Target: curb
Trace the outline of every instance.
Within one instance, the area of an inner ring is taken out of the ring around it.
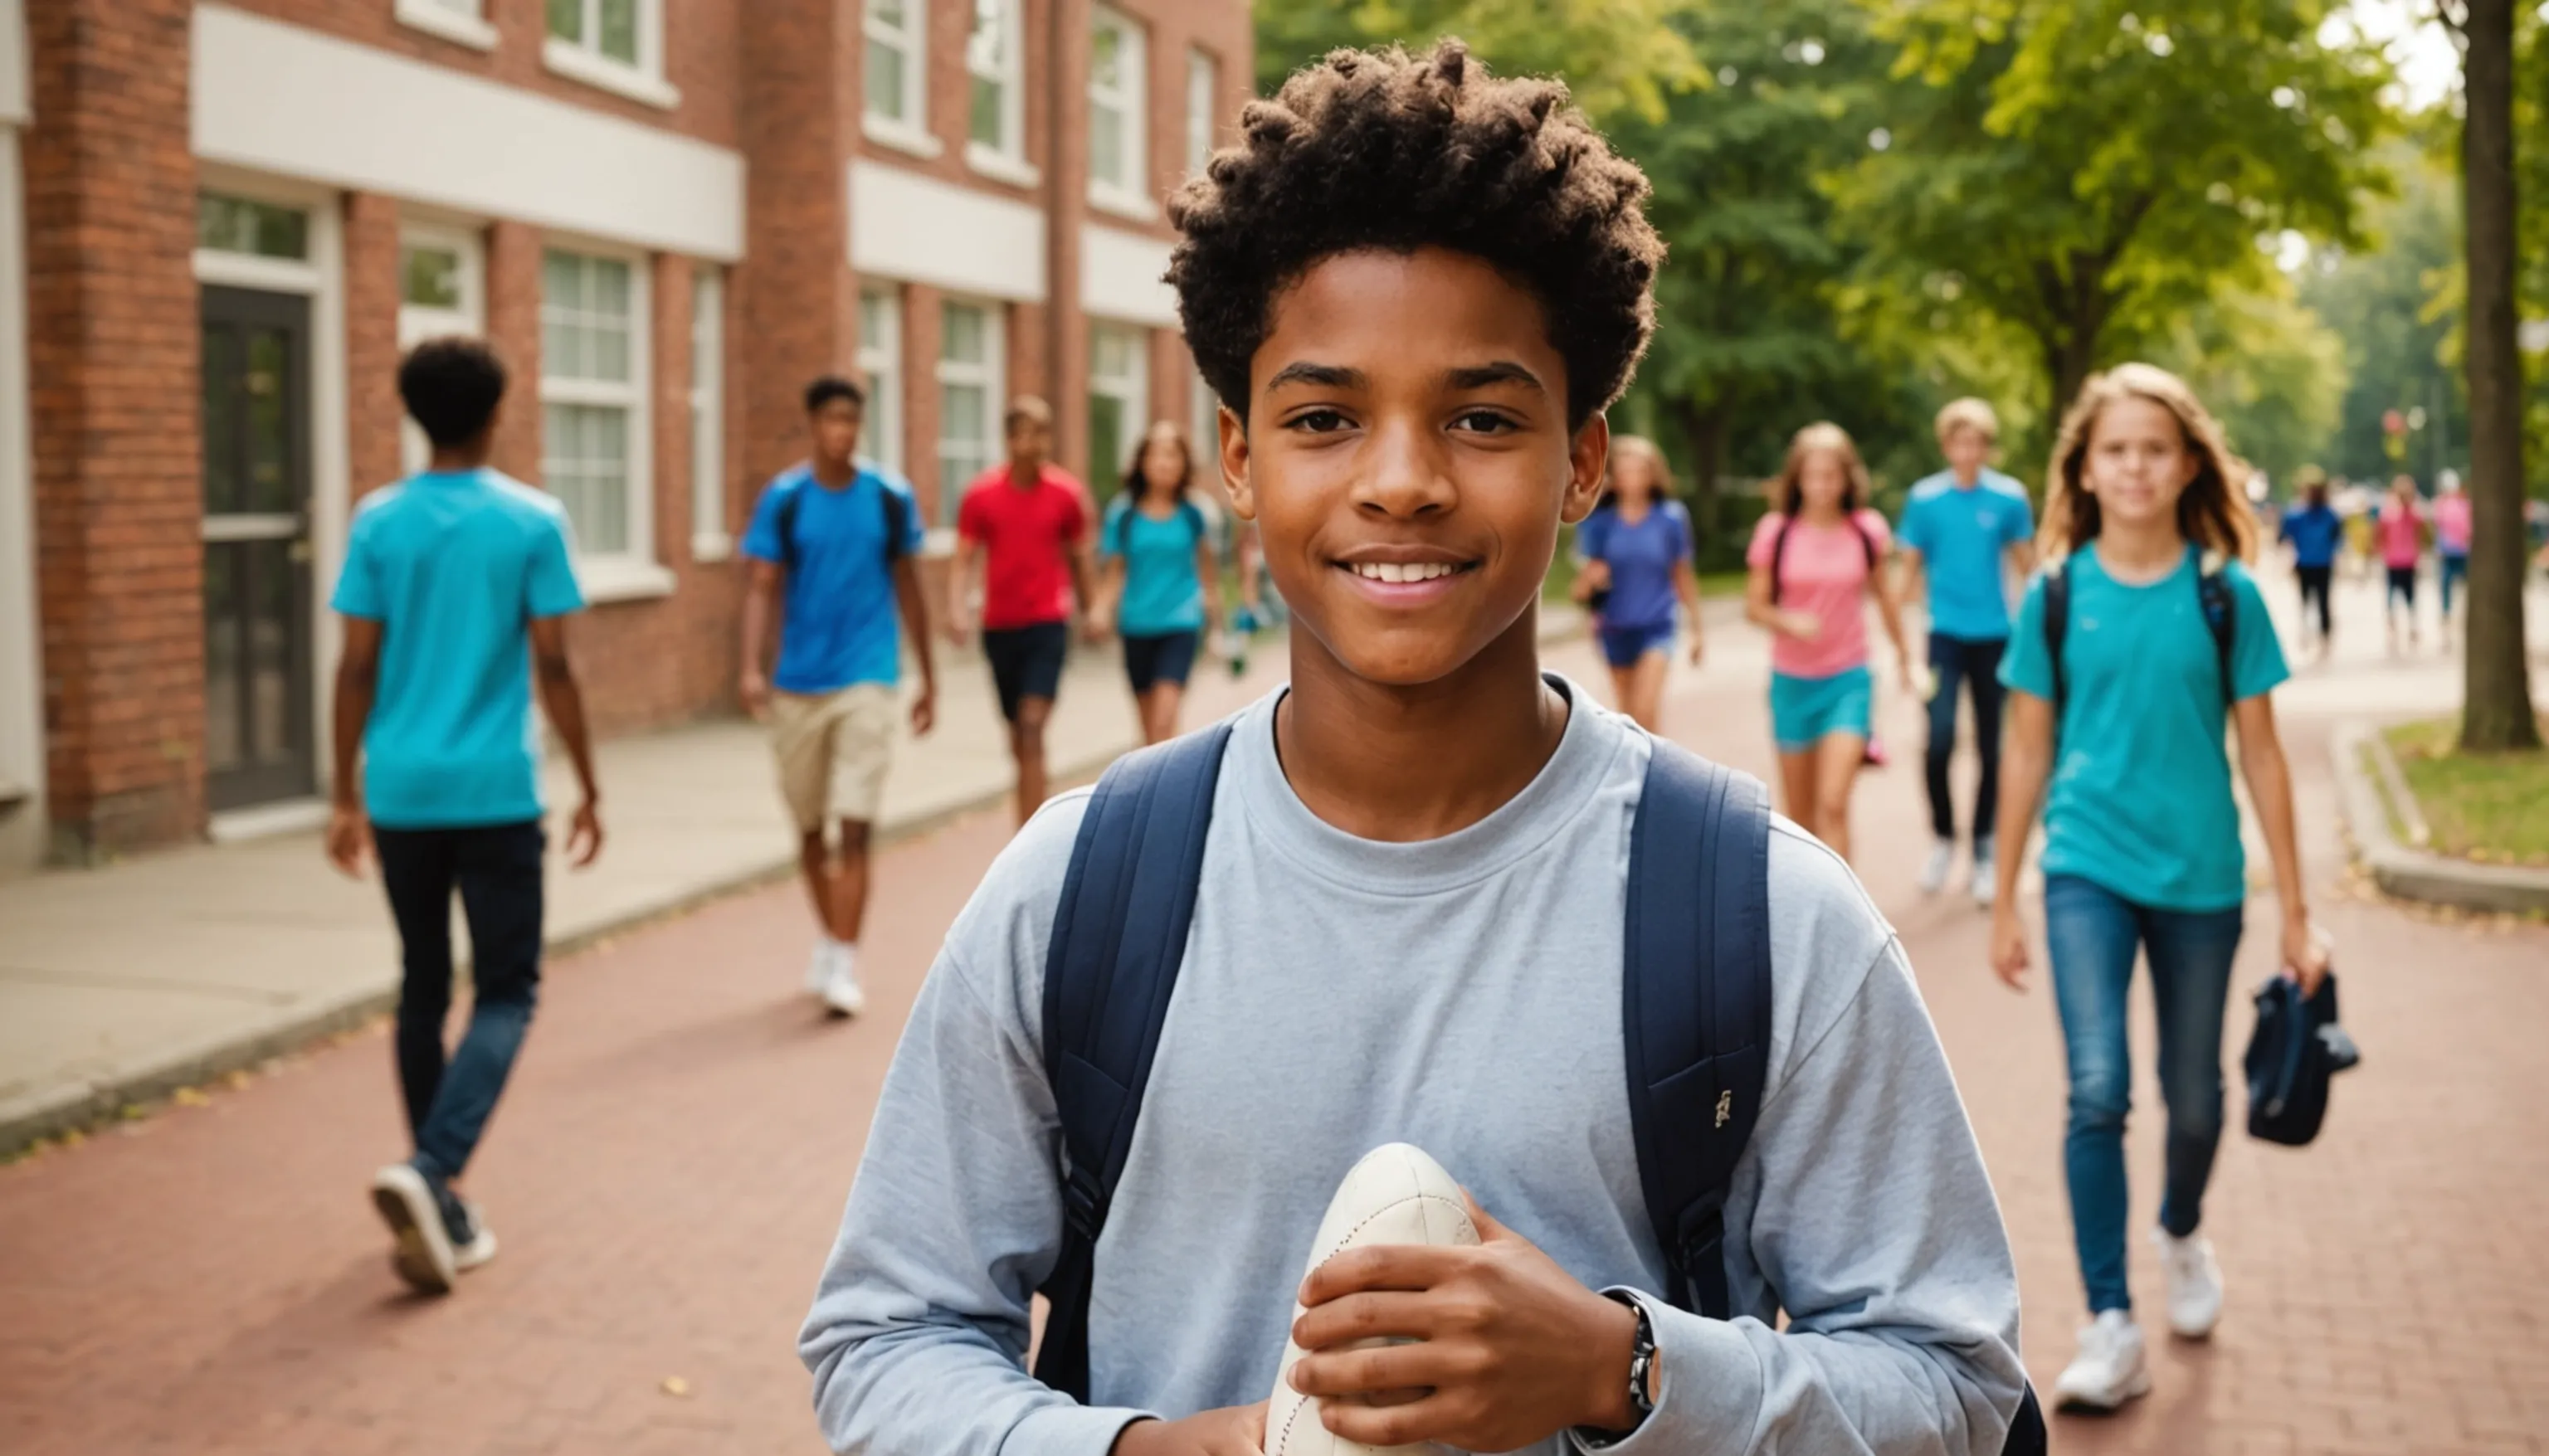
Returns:
[[[2350,720],[2337,726],[2333,741],[2341,810],[2359,857],[2382,891],[2402,898],[2490,913],[2549,912],[2549,870],[2470,863],[2400,844],[2391,829],[2391,805],[2382,783],[2364,765],[2365,753],[2387,758],[2387,747],[2371,724]],[[2411,824],[2421,820],[2411,804],[2402,814]],[[2381,772],[2381,778],[2396,774],[2393,767]]]

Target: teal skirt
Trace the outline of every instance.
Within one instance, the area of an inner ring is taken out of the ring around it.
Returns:
[[[1825,678],[1803,678],[1773,672],[1770,692],[1774,737],[1781,753],[1808,752],[1825,738],[1837,734],[1851,734],[1863,739],[1871,733],[1873,681],[1867,666],[1861,665]]]

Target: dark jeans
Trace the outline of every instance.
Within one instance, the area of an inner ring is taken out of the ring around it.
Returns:
[[[2000,731],[2004,690],[1997,677],[2006,641],[1957,638],[1933,632],[1929,639],[1929,663],[1937,682],[1930,702],[1926,763],[1927,786],[1935,837],[1944,842],[1957,837],[1949,771],[1955,748],[1958,688],[1961,683],[1971,697],[1980,770],[1972,819],[1973,836],[1978,844],[1993,836],[1997,803]]]
[[[459,1177],[479,1141],[522,1043],[536,999],[542,944],[544,831],[537,820],[503,826],[410,830],[374,827],[374,839],[387,896],[402,939],[404,975],[397,1025],[397,1060],[419,1168],[446,1179]],[[465,1034],[446,1063],[443,1039],[454,975],[449,907],[456,888],[466,918],[472,949],[473,1007]]]
[[[2332,624],[2330,594],[2333,566],[2299,565],[2295,568],[2301,593],[2304,622],[2315,611],[2320,638],[2331,636]]]
[[[2439,552],[2438,557],[2438,575],[2442,614],[2447,618],[2452,614],[2455,597],[2455,587],[2466,578],[2468,558],[2465,553]]]
[[[2195,1232],[2223,1123],[2222,1039],[2230,972],[2242,930],[2242,909],[2182,913],[2133,904],[2086,878],[2055,874],[2045,884],[2046,940],[2070,1075],[2065,1164],[2079,1261],[2091,1313],[2129,1308],[2125,1241],[2129,1200],[2124,1140],[2131,1086],[2127,1006],[2137,952],[2148,956],[2157,1014],[2159,1077],[2167,1115],[2161,1227],[2180,1238]]]

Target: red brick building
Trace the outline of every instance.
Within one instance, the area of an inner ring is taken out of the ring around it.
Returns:
[[[1246,0],[0,0],[0,867],[312,821],[325,786],[331,586],[353,500],[418,458],[393,390],[402,345],[443,331],[484,331],[515,371],[496,463],[560,495],[575,521],[591,611],[579,631],[589,701],[607,731],[677,721],[728,706],[739,573],[730,553],[759,484],[800,453],[799,385],[818,371],[856,369],[874,386],[866,451],[909,477],[933,525],[946,525],[965,476],[996,457],[1002,399],[1034,391],[1056,403],[1065,464],[1110,477],[1148,419],[1204,420],[1210,408],[1176,330],[1161,200],[1228,129],[1247,93],[1253,57]]]

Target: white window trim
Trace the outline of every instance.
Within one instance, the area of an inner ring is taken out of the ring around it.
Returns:
[[[433,224],[409,222],[400,227],[400,282],[402,297],[397,318],[398,345],[401,355],[425,338],[443,334],[480,334],[484,333],[485,266],[483,240],[474,229]],[[448,248],[459,254],[461,304],[453,310],[409,304],[404,299],[406,249],[413,243]],[[421,429],[402,412],[400,422],[402,466],[411,473],[422,468],[424,439]]]
[[[466,15],[432,0],[396,0],[394,16],[401,24],[450,42],[489,52],[497,48],[499,38],[496,28],[481,16]]]
[[[733,544],[727,525],[729,505],[725,468],[725,292],[723,271],[703,264],[694,271],[692,313],[692,364],[689,399],[692,415],[692,556],[695,561],[711,562],[729,558]],[[703,319],[709,321],[708,347],[703,349]],[[714,511],[706,509],[711,488],[714,495]]]
[[[539,405],[576,404],[614,407],[628,410],[630,422],[626,455],[629,543],[622,551],[604,553],[589,550],[578,536],[576,570],[587,598],[595,603],[666,595],[672,592],[676,578],[658,561],[655,522],[656,492],[652,456],[651,266],[643,252],[552,233],[543,243],[542,266],[549,251],[621,261],[630,267],[629,354],[630,378],[627,383],[550,378],[544,361],[537,391]]]
[[[902,58],[903,90],[911,115],[896,116],[873,110],[871,97],[862,95],[863,125],[869,136],[890,144],[916,151],[913,142],[927,142],[931,148],[923,155],[937,155],[935,139],[928,135],[927,53],[928,0],[905,0],[906,25],[900,32],[878,21],[873,0],[863,0],[861,75],[863,88],[865,75],[865,46],[882,42],[899,47]]]
[[[1147,31],[1140,24],[1115,11],[1100,7],[1092,11],[1092,62],[1084,97],[1090,111],[1089,134],[1093,136],[1094,111],[1100,104],[1100,90],[1093,71],[1093,37],[1098,30],[1113,30],[1119,37],[1119,55],[1123,61],[1127,84],[1122,92],[1106,99],[1105,105],[1120,110],[1124,118],[1123,151],[1135,184],[1128,186],[1119,178],[1099,178],[1091,168],[1087,197],[1092,207],[1147,222],[1159,216],[1158,206],[1149,196],[1148,117],[1149,89]]]
[[[1022,0],[995,0],[1000,5],[1008,44],[1000,47],[1006,63],[997,73],[976,67],[969,39],[966,57],[968,160],[976,172],[1028,187],[1036,186],[1041,174],[1026,160],[1024,104],[1026,36]],[[975,78],[995,81],[1001,85],[1001,142],[994,146],[971,139],[971,84]]]
[[[908,480],[908,441],[903,437],[902,296],[899,285],[883,281],[862,289],[860,304],[863,319],[868,296],[874,295],[884,301],[885,338],[872,343],[861,334],[855,361],[869,392],[862,437],[863,455]],[[881,437],[891,440],[892,450],[881,451],[873,448]]]
[[[885,118],[869,115],[863,118],[862,129],[865,136],[878,144],[924,159],[934,159],[944,154],[944,143],[934,135],[901,125]]]
[[[1201,172],[1213,151],[1218,130],[1219,65],[1213,54],[1199,47],[1189,46],[1187,50],[1185,159],[1185,171],[1189,176]],[[1201,155],[1196,154],[1199,140]]]
[[[637,60],[634,65],[604,54],[594,46],[544,34],[542,54],[545,67],[552,72],[656,108],[670,110],[680,105],[681,93],[664,78],[664,0],[637,0]]]
[[[1002,419],[1008,405],[1006,390],[1006,310],[999,301],[963,296],[947,296],[941,304],[980,309],[987,317],[985,361],[979,364],[950,361],[946,355],[943,328],[939,353],[933,369],[933,383],[942,391],[951,384],[981,384],[987,393],[982,445],[985,460],[996,461],[1003,456]],[[942,466],[940,488],[941,513],[951,523],[970,480],[946,480]],[[929,444],[934,461],[944,461],[945,413],[942,405],[938,437]],[[950,379],[951,370],[960,377]]]

